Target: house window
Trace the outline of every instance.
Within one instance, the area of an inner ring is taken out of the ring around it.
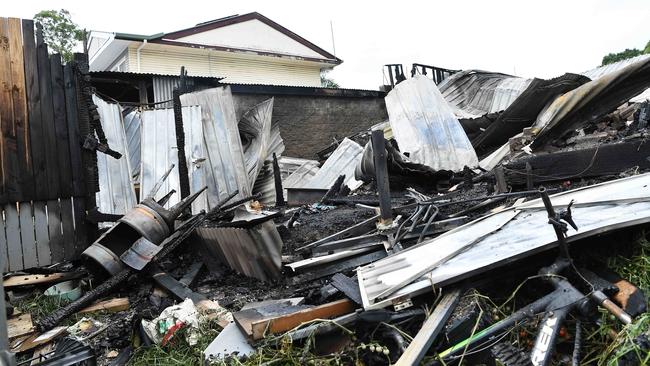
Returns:
[[[121,60],[117,62],[113,68],[112,67],[111,71],[123,72],[126,72],[127,70],[127,63],[126,58],[122,58]]]

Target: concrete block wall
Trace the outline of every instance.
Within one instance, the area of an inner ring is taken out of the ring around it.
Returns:
[[[255,105],[274,96],[273,121],[279,121],[281,133],[285,143],[286,149],[283,155],[288,156],[315,159],[317,151],[321,150],[333,142],[335,137],[340,140],[344,137],[366,129],[375,124],[384,121],[388,118],[383,96],[317,96],[240,93],[233,91],[233,97],[238,119],[249,109]]]

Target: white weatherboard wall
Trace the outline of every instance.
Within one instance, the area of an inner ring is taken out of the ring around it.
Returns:
[[[316,62],[297,60],[283,59],[276,57],[255,55],[176,46],[149,44],[145,45],[140,51],[140,60],[138,64],[137,49],[137,42],[128,48],[128,72],[134,72],[170,75],[179,75],[181,66],[185,66],[190,76],[225,77],[225,82],[238,83],[284,85],[307,86],[320,86],[320,71],[322,65]]]
[[[324,56],[295,40],[257,19],[254,19],[246,21],[175,39],[177,41],[195,44],[228,47],[258,51],[263,51],[298,56],[317,58],[323,58]]]

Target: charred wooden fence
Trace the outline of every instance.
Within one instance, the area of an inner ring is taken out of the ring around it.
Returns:
[[[0,203],[2,214],[0,218],[0,259],[6,259],[3,271],[14,270],[46,265],[74,258],[87,245],[85,221],[85,195],[89,191],[84,175],[83,153],[81,148],[80,119],[84,118],[78,106],[84,102],[80,89],[80,77],[74,62],[63,65],[61,55],[48,55],[48,49],[43,40],[40,29],[35,29],[33,21],[13,18],[0,18]]]

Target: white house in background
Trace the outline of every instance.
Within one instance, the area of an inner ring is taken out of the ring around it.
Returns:
[[[257,12],[247,14],[231,16],[198,24],[194,27],[169,33],[162,33],[149,36],[130,34],[92,31],[88,42],[90,67],[90,71],[114,71],[171,75],[179,75],[181,66],[185,66],[190,76],[224,77],[224,82],[303,86],[320,86],[320,71],[329,70],[343,62],[340,59]]]

